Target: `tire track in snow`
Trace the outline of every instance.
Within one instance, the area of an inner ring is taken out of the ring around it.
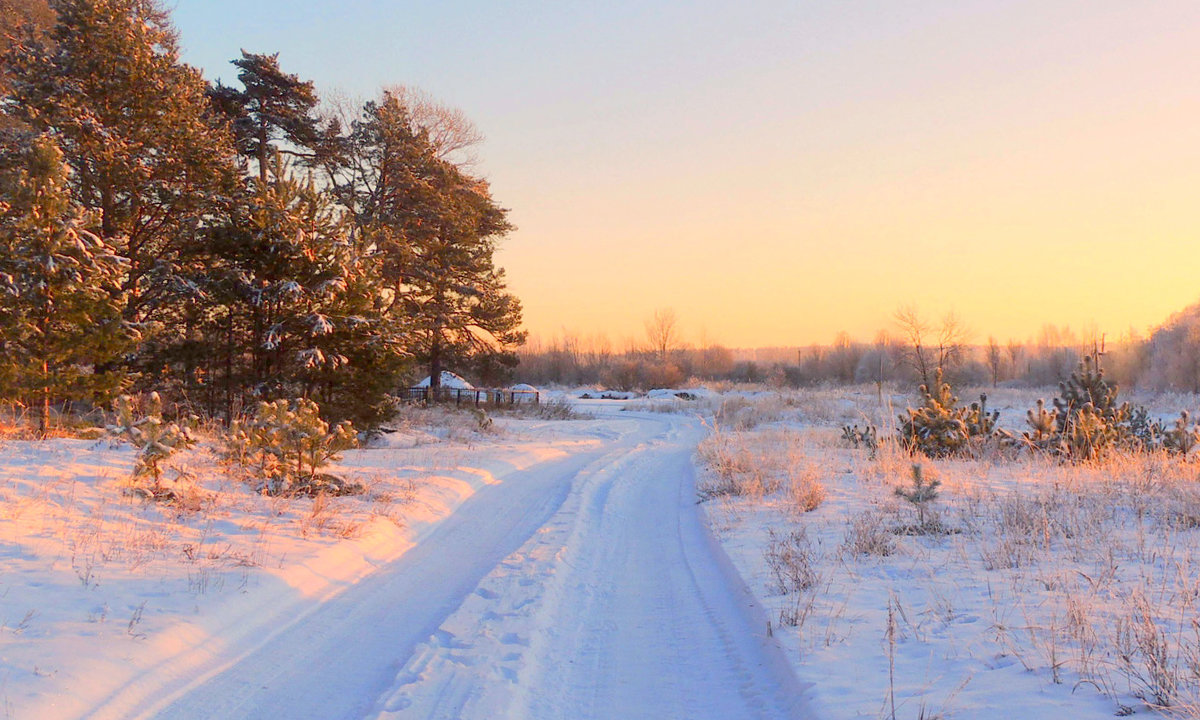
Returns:
[[[765,618],[702,520],[695,504],[691,453],[704,432],[695,421],[671,416],[651,416],[638,419],[649,438],[623,455],[591,466],[577,477],[571,493],[550,522],[486,576],[477,591],[414,654],[370,717],[379,720],[406,718],[784,718],[801,716],[801,688],[774,641],[763,637]]]
[[[600,447],[510,473],[500,483],[482,487],[405,554],[337,595],[294,616],[283,616],[261,641],[240,644],[240,654],[219,653],[216,658],[156,677],[144,677],[135,685],[123,689],[88,718],[136,718],[305,720],[357,720],[373,710],[380,695],[394,683],[398,669],[406,663],[418,645],[436,634],[443,622],[470,598],[483,578],[552,518],[567,496],[577,472],[601,458],[622,456],[637,440],[635,423],[620,421],[598,430],[605,441]],[[263,615],[278,615],[268,606]]]

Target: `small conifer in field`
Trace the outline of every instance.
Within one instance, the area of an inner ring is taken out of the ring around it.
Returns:
[[[937,499],[940,480],[936,478],[926,479],[920,464],[912,464],[912,484],[906,487],[897,487],[894,491],[895,495],[906,500],[916,508],[918,513],[918,523],[920,528],[926,528],[926,504]]]
[[[1183,411],[1172,427],[1164,432],[1162,438],[1162,447],[1168,453],[1186,457],[1200,442],[1200,429],[1195,424],[1191,424],[1190,415],[1187,411]]]
[[[158,393],[150,393],[140,415],[135,414],[137,410],[135,399],[124,394],[115,400],[116,420],[108,429],[111,434],[127,441],[139,451],[133,474],[134,481],[149,479],[153,482],[150,487],[137,487],[135,491],[153,499],[171,499],[172,493],[162,487],[162,463],[178,451],[192,446],[195,440],[187,426],[165,421],[162,416],[162,404]]]
[[[917,452],[935,458],[952,456],[967,451],[973,439],[986,440],[995,436],[999,411],[988,411],[986,404],[986,395],[980,395],[980,401],[966,408],[958,407],[958,398],[954,396],[950,385],[942,380],[942,370],[936,369],[934,376],[934,391],[925,385],[919,386],[923,397],[922,407],[916,409],[908,408],[905,414],[899,416],[900,426],[900,442],[911,452]]]
[[[318,404],[308,399],[302,398],[293,401],[260,402],[254,415],[233,423],[227,437],[227,451],[230,456],[256,469],[262,492],[274,495],[316,495],[322,493],[341,495],[361,492],[361,486],[321,472],[328,463],[340,460],[340,452],[357,446],[357,438],[351,423],[344,421],[332,428],[320,417]]]

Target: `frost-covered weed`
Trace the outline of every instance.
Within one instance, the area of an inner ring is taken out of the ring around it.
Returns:
[[[887,557],[896,553],[896,539],[888,519],[879,511],[867,510],[847,517],[841,549],[843,554],[849,556],[866,556]]]
[[[701,500],[722,496],[746,496],[759,498],[776,493],[787,483],[790,492],[794,487],[800,495],[810,495],[804,502],[810,504],[819,492],[813,476],[806,477],[802,468],[798,473],[797,434],[785,431],[754,434],[742,432],[728,432],[718,427],[698,446],[697,455],[712,474],[699,483],[697,490]]]

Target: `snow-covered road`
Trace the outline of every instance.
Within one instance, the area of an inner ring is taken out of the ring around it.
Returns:
[[[777,718],[800,717],[800,688],[749,593],[709,533],[695,504],[691,455],[704,430],[694,418],[626,413],[611,419],[604,442],[518,472],[480,490],[402,557],[305,613],[236,655],[218,654],[212,664],[121,691],[91,717],[272,718]]]

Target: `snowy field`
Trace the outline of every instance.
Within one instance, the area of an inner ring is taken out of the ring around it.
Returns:
[[[1196,465],[1164,457],[1117,457],[1093,467],[1073,467],[1042,458],[992,456],[977,460],[921,460],[924,474],[941,480],[940,496],[926,505],[938,532],[920,532],[916,506],[896,496],[894,489],[911,485],[913,458],[892,448],[854,449],[840,436],[842,424],[878,424],[885,436],[905,398],[880,398],[872,388],[860,391],[822,391],[805,395],[764,395],[738,401],[725,426],[700,446],[705,466],[699,485],[711,497],[703,504],[716,533],[751,588],[763,601],[800,679],[811,684],[808,699],[814,717],[1100,718],[1131,714],[1195,717],[1200,713],[1200,486]],[[1017,431],[1039,393],[999,391],[989,404],[1002,410],[1001,423]],[[1195,397],[1142,398],[1163,418],[1197,405]]]
[[[133,452],[104,440],[0,441],[0,698],[5,718],[47,718],[921,718],[1195,717],[1200,683],[1200,487],[1195,466],[1163,458],[1122,458],[1084,469],[1031,458],[923,461],[923,472],[942,481],[940,497],[926,505],[941,531],[917,533],[917,509],[893,493],[911,480],[911,459],[883,445],[874,455],[841,439],[842,424],[879,423],[882,436],[909,398],[862,389],[803,392],[692,388],[637,399],[580,401],[584,416],[564,421],[500,415],[486,428],[471,413],[411,413],[371,448],[348,452],[336,471],[367,486],[363,496],[286,500],[258,495],[203,443],[179,457],[181,505],[149,504],[125,494]],[[1002,390],[991,399],[1005,425],[1017,430],[1036,394]],[[1196,398],[1157,399],[1154,409],[1168,418]]]

